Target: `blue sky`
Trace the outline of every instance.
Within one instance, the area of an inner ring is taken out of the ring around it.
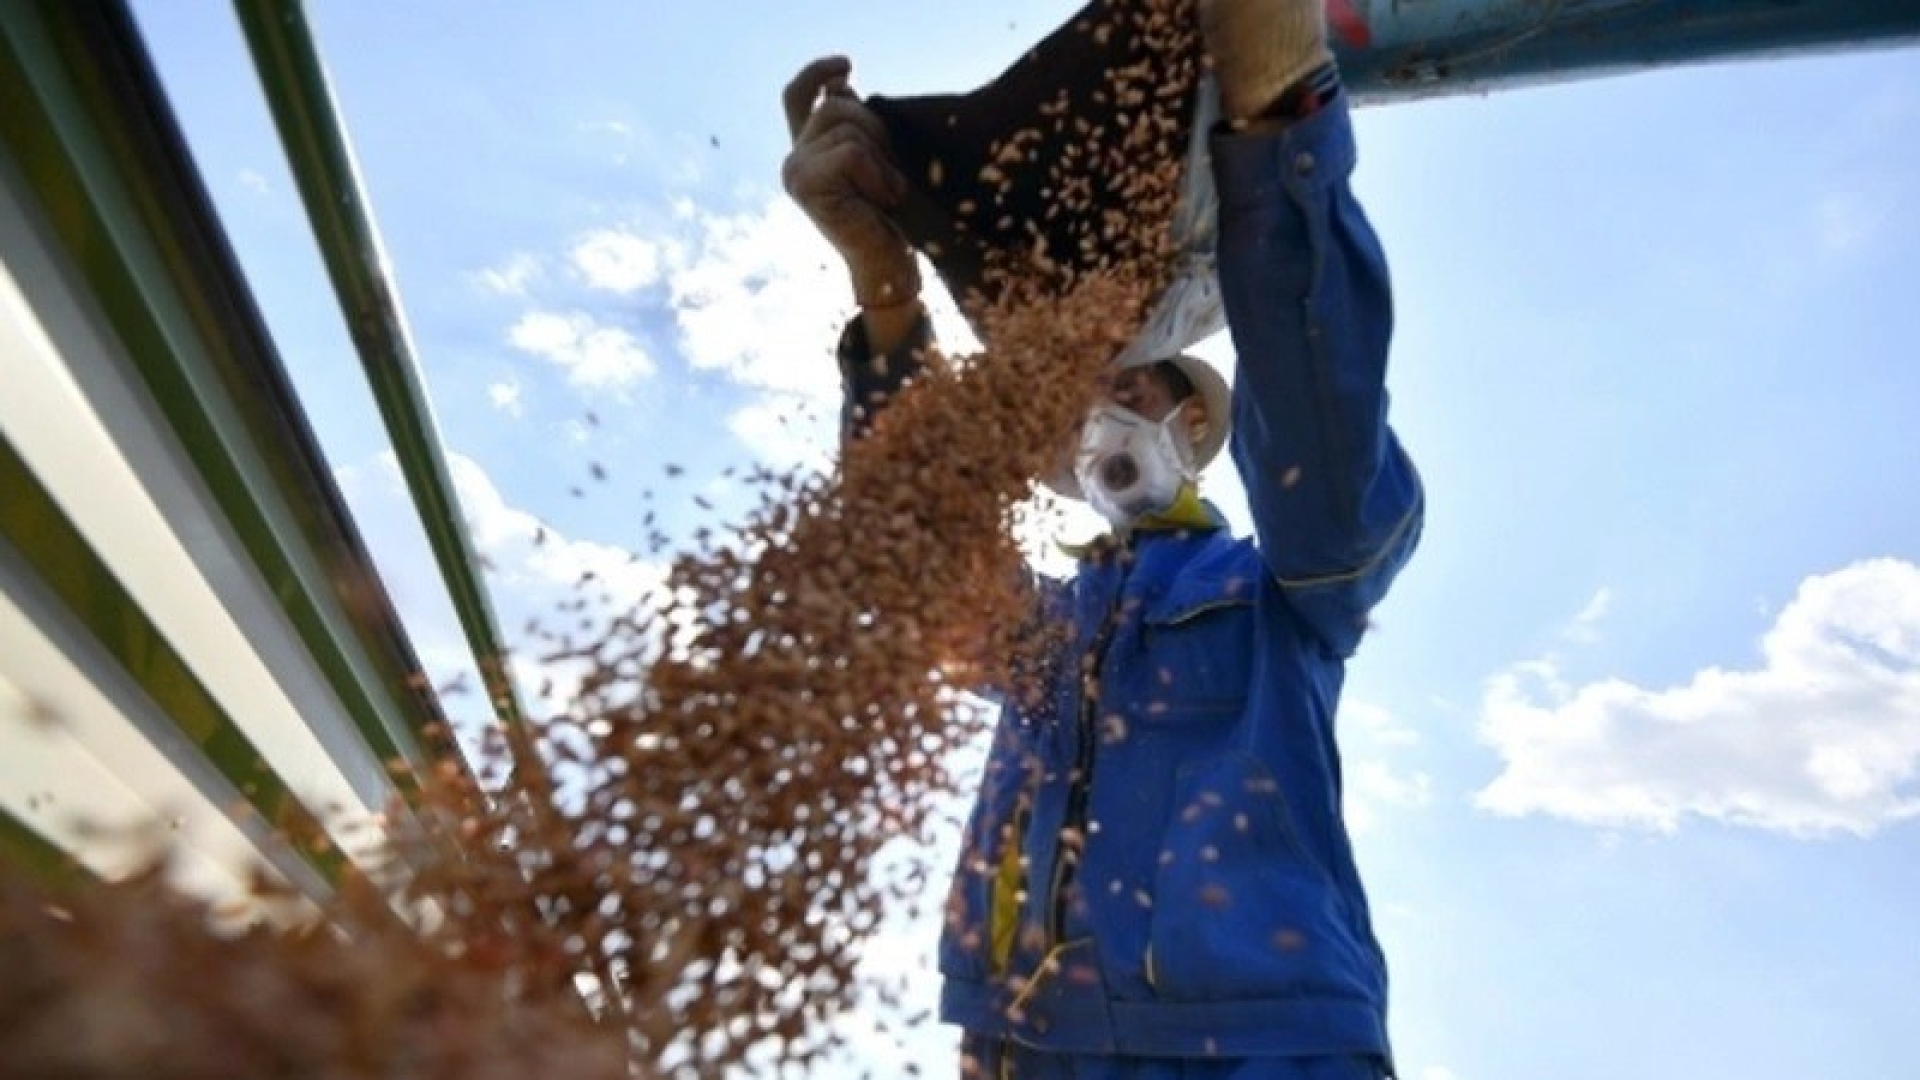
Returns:
[[[1393,1031],[1409,1079],[1912,1077],[1906,1034],[1920,985],[1920,500],[1912,495],[1920,455],[1920,53],[1908,50],[1700,68],[1371,109],[1360,114],[1360,191],[1387,246],[1398,293],[1394,419],[1425,473],[1431,506],[1426,540],[1352,669],[1343,727],[1352,816],[1396,982]],[[750,461],[820,460],[832,405],[831,339],[850,302],[838,271],[779,191],[779,86],[809,57],[846,51],[868,92],[958,90],[990,76],[1074,5],[1058,3],[523,4],[309,4],[387,245],[444,437],[507,624],[550,610],[585,566],[642,592],[656,571],[624,560],[651,508],[676,540],[740,514],[749,497],[722,472]],[[426,657],[443,672],[457,664],[458,637],[426,561],[227,5],[148,0],[134,6],[284,355]],[[931,950],[931,926],[903,926],[875,962],[915,971]],[[1208,488],[1238,514],[1231,473],[1215,471]],[[939,1070],[945,1034],[910,1048]]]

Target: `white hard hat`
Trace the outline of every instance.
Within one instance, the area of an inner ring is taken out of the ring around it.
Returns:
[[[1231,391],[1225,379],[1214,366],[1195,356],[1183,353],[1164,358],[1160,361],[1137,361],[1122,363],[1123,367],[1144,366],[1160,362],[1171,364],[1181,372],[1193,386],[1195,394],[1204,405],[1207,417],[1204,430],[1194,444],[1195,472],[1204,470],[1218,455],[1226,444],[1230,425]],[[1085,496],[1074,474],[1071,448],[1064,460],[1042,480],[1053,491],[1068,498],[1083,500]]]

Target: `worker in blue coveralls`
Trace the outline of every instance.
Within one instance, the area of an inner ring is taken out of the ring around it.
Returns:
[[[1375,1080],[1392,1072],[1386,1021],[1387,974],[1343,820],[1334,720],[1345,668],[1376,606],[1418,542],[1424,502],[1418,476],[1388,424],[1384,378],[1392,318],[1384,255],[1348,184],[1356,151],[1318,0],[1200,0],[1197,17],[1219,86],[1224,122],[1209,136],[1218,206],[1218,277],[1238,364],[1232,388],[1205,362],[1179,355],[1120,369],[1082,434],[1074,477],[1055,484],[1084,497],[1114,524],[1117,542],[1096,546],[1051,600],[1073,629],[1043,708],[1005,703],[955,881],[940,952],[943,1019],[962,1027],[963,1075],[986,1078]],[[892,387],[931,338],[911,251],[886,213],[905,185],[888,158],[884,129],[846,88],[848,62],[829,58],[804,68],[785,95],[795,146],[784,168],[788,190],[846,259],[862,310],[841,340],[840,357],[850,403]],[[1200,467],[1229,445],[1248,496],[1256,538],[1234,539],[1194,488]],[[1101,460],[1123,447],[1136,467],[1121,477],[1102,475]],[[1123,739],[1090,730],[1117,716]]]

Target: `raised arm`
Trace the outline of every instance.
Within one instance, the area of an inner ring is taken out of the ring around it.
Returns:
[[[781,169],[786,190],[845,261],[860,312],[843,333],[837,352],[843,383],[842,438],[863,433],[874,409],[918,370],[920,357],[934,342],[923,302],[916,255],[888,214],[906,195],[908,185],[891,158],[884,126],[850,88],[851,62],[843,56],[816,59],[800,70],[784,89],[781,103],[794,144]]]
[[[1246,490],[1263,558],[1293,604],[1337,653],[1347,656],[1356,648],[1370,614],[1417,543],[1423,520],[1423,495],[1418,475],[1389,425],[1385,381],[1392,317],[1388,272],[1379,242],[1348,184],[1356,155],[1345,94],[1329,81],[1324,103],[1301,120],[1215,135],[1210,149],[1220,201],[1218,270],[1237,359],[1231,448]]]

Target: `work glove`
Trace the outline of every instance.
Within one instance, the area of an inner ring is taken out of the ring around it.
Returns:
[[[783,92],[783,103],[794,144],[781,169],[786,190],[843,258],[851,275],[856,302],[867,311],[893,307],[917,300],[921,285],[915,253],[887,213],[908,195],[908,183],[888,152],[885,127],[849,87],[851,64],[845,57],[827,57],[806,65]]]
[[[1288,88],[1333,60],[1326,38],[1323,0],[1198,0],[1198,15],[1203,39],[1220,87],[1224,117],[1232,127],[1241,127],[1265,113]]]

